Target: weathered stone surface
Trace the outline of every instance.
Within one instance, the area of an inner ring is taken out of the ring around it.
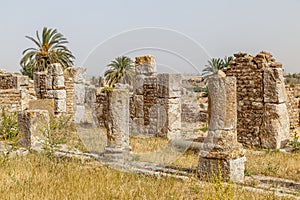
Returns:
[[[77,84],[81,83],[85,83],[86,81],[86,68],[78,67],[71,67],[67,69],[67,70],[69,74],[73,79],[74,83],[78,83]]]
[[[19,113],[18,118],[19,130],[21,134],[21,138],[19,142],[22,146],[29,148],[30,148],[33,143],[40,140],[45,140],[49,129],[50,121],[48,111],[44,110],[28,110],[21,113]]]
[[[29,84],[29,77],[25,76],[23,76],[17,75],[17,81],[19,86],[28,86]]]
[[[84,117],[85,109],[84,105],[75,105],[74,108],[75,113],[74,114],[74,121],[75,123],[79,123],[84,122]]]
[[[237,142],[237,138],[236,123],[237,125],[236,80],[234,77],[226,77],[223,73],[219,73],[214,75],[208,79],[209,103],[208,107],[209,121],[209,129],[207,137],[204,140],[204,145],[200,152],[199,157],[198,171],[201,176],[210,178],[217,174],[221,173],[224,178],[237,182],[243,182],[244,174],[245,153],[241,145]]]
[[[264,116],[268,116],[264,107],[265,103],[282,104],[286,104],[286,97],[284,89],[283,72],[281,63],[277,63],[270,53],[264,52],[260,52],[256,57],[245,54],[246,53],[235,54],[235,59],[230,62],[230,66],[224,70],[227,76],[235,76],[237,80],[237,116],[238,120],[237,123],[238,141],[247,147],[263,147],[261,141],[265,141],[266,138],[262,139],[263,136],[262,131],[262,127]]]
[[[66,99],[66,90],[48,90],[47,93],[47,98],[60,99]]]
[[[0,89],[19,89],[20,85],[18,81],[18,80],[17,76],[12,75],[14,74],[5,73],[4,74],[0,74]]]
[[[145,134],[144,133],[144,119],[142,118],[135,118],[131,121],[130,134],[135,135]]]
[[[208,107],[210,115],[209,116],[209,130],[221,130],[236,129],[237,118],[236,109],[237,108],[236,101],[236,83],[235,85],[236,79],[233,77],[226,77],[222,78],[216,77],[212,77],[208,79],[209,101],[209,107]]]
[[[260,136],[261,142],[262,147],[267,148],[281,148],[285,146],[288,142],[289,140],[289,118],[287,108],[285,104],[277,104],[267,103],[266,102],[264,111],[265,110],[262,121],[263,122],[261,128]]]
[[[134,98],[135,112],[135,116],[138,118],[143,118],[144,116],[144,111],[143,107],[144,103],[144,99],[143,95],[135,95]]]
[[[54,101],[55,113],[65,113],[66,111],[66,100],[64,99],[55,99]]]
[[[158,81],[157,85],[158,89],[158,96],[162,98],[177,98],[181,96],[182,81],[182,77],[181,74],[158,74],[157,77]]]
[[[53,86],[52,84],[54,90],[59,89],[63,89],[65,88],[64,81],[64,76],[62,75],[58,76],[53,76]]]
[[[74,84],[74,93],[75,101],[74,99],[75,104],[83,105],[85,100],[85,85],[81,84]]]
[[[136,57],[135,60],[135,70],[136,74],[153,75],[155,72],[156,74],[156,65],[155,58],[152,56],[143,56],[141,57]]]
[[[63,75],[63,68],[62,68],[60,63],[53,63],[55,64],[50,64],[49,67],[49,71],[51,75],[55,76],[59,76]]]
[[[234,182],[243,182],[244,176],[245,164],[246,158],[244,157],[239,157],[239,158],[227,160],[213,159],[204,158],[200,158],[199,166],[198,167],[198,171],[201,177],[209,177],[207,178],[213,177],[220,174],[221,173],[223,177],[224,178]]]
[[[290,86],[286,86],[286,90],[288,99],[286,103],[289,114],[290,124],[290,129],[296,129],[300,124],[300,114],[299,116],[300,110],[300,101],[298,97],[300,96],[300,87],[293,85],[288,85]]]
[[[284,81],[283,73],[283,69],[279,68],[268,68],[264,70],[264,76],[263,74],[264,80],[263,79],[264,89],[264,102],[269,103],[282,103],[286,102],[287,97],[286,95]]]
[[[142,95],[143,94],[143,90],[144,80],[145,76],[143,75],[135,75],[133,89],[134,93],[138,95]]]
[[[90,106],[94,106],[93,105],[96,101],[96,97],[97,89],[93,86],[86,86],[84,90],[85,92],[84,102],[88,105]]]
[[[105,123],[105,125],[107,129],[107,147],[111,148],[115,148],[124,150],[129,148],[129,94],[128,90],[116,89],[115,89],[111,92],[107,92],[108,98],[108,111]]]
[[[49,115],[50,119],[53,119],[54,117],[54,99],[40,99],[36,100],[30,100],[29,103],[29,108],[27,109],[32,110],[47,110]]]

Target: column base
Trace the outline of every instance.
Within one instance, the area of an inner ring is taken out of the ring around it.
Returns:
[[[125,148],[109,147],[105,147],[104,153],[103,156],[106,161],[113,162],[118,162],[125,163],[125,162],[130,160],[131,156],[131,147]]]
[[[233,159],[228,159],[208,158],[202,157],[200,156],[198,167],[198,173],[201,178],[213,178],[217,176],[221,173],[223,178],[230,181],[237,182],[243,182],[244,180],[244,174],[246,157],[244,156]]]

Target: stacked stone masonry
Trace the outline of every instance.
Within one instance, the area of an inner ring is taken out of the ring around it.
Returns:
[[[298,87],[295,85],[288,85],[287,87],[286,85],[286,90],[288,99],[287,106],[289,114],[290,120],[290,127],[291,129],[295,129],[299,127],[300,123],[300,87]]]
[[[30,100],[36,98],[33,96],[32,90],[28,90],[31,84],[28,77],[19,75],[17,74],[13,74],[1,71],[0,74],[0,108],[1,106],[0,112],[4,109],[8,110],[10,112],[17,112],[22,111],[28,108],[28,103]]]
[[[56,63],[49,66],[48,72],[38,72],[34,73],[34,83],[36,94],[38,99],[54,99],[54,113],[58,115],[64,113],[66,113],[66,97],[65,82],[63,70],[61,66],[61,65]]]
[[[237,109],[237,114],[238,124],[237,122],[238,139],[244,146],[249,147],[282,148],[285,145],[289,137],[289,119],[286,104],[287,99],[284,84],[282,64],[275,61],[271,54],[264,52],[262,52],[255,56],[255,57],[242,53],[235,54],[235,59],[230,62],[230,66],[224,70],[227,76],[235,76],[237,80],[237,100],[238,104]]]
[[[167,137],[171,139],[178,137],[180,135],[181,123],[181,74],[156,74],[156,66],[154,56],[144,56],[142,57],[137,57],[135,63],[135,80],[132,97],[130,99],[131,132],[134,134],[143,134],[147,135]]]

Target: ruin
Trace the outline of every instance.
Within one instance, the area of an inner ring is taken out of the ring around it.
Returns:
[[[137,57],[135,63],[135,72],[133,94],[131,98],[130,107],[131,129],[132,134],[142,134],[165,137],[172,139],[180,137],[181,123],[181,84],[182,78],[180,74],[156,74],[156,67],[155,58],[152,56],[144,56],[142,57]]]
[[[238,143],[237,138],[237,114],[236,85],[236,81],[235,77],[226,77],[223,72],[219,71],[219,73],[213,76],[208,79],[209,99],[209,106],[208,111],[209,115],[208,126],[209,129],[207,138],[204,142],[206,147],[200,150],[200,156],[199,160],[198,171],[201,177],[208,177],[210,178],[221,173],[224,178],[237,182],[242,182],[244,175],[244,164],[246,160],[244,155],[245,153],[241,144]]]
[[[105,148],[104,155],[106,159],[111,160],[115,160],[120,161],[126,159],[129,155],[131,148],[129,145],[129,91],[125,89],[115,89],[111,91],[106,91],[107,109],[106,116],[105,125],[107,133],[107,145]]]
[[[238,141],[247,147],[280,148],[284,147],[288,143],[289,135],[289,125],[290,125],[288,112],[286,104],[287,101],[283,75],[282,63],[275,62],[275,60],[270,53],[262,52],[254,57],[244,53],[235,54],[235,59],[231,61],[229,67],[224,70],[227,76],[235,76],[237,79],[237,117],[238,121],[237,125]]]
[[[24,111],[19,113],[18,116],[18,121],[19,129],[21,136],[19,143],[21,145],[28,148],[32,148],[32,147],[36,149],[36,147],[40,148],[44,145],[48,135],[50,127],[50,118],[47,110],[26,110]]]

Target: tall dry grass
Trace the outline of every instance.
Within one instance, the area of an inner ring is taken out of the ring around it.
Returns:
[[[203,184],[196,179],[188,180],[182,180],[171,178],[160,178],[117,171],[104,166],[93,166],[85,164],[81,164],[78,160],[64,160],[43,155],[30,154],[23,157],[17,157],[6,160],[1,159],[0,166],[0,199],[97,199],[223,199],[277,199],[273,194],[265,195],[248,191],[238,190],[233,186],[223,186],[222,182],[213,180],[211,184]]]

